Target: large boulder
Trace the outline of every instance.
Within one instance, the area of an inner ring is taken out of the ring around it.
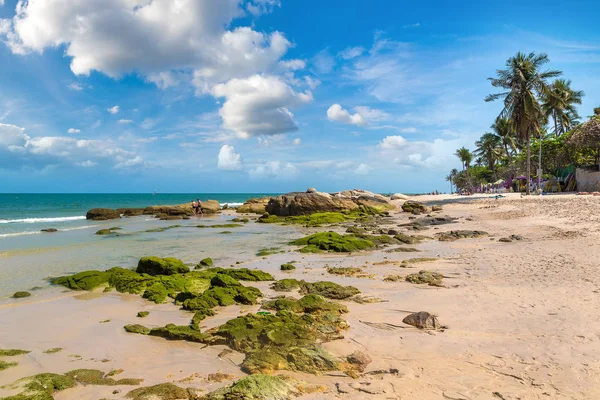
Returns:
[[[350,211],[361,207],[383,211],[395,208],[388,198],[371,192],[360,190],[350,190],[332,194],[313,191],[290,193],[275,197],[270,200],[266,207],[266,212],[272,215],[283,216],[288,216],[305,215],[320,212],[331,212]]]
[[[424,311],[420,311],[422,312],[413,313],[405,317],[402,322],[406,324],[411,325],[419,329],[432,330],[437,330],[442,328],[438,321],[436,316]]]
[[[271,198],[269,197],[263,197],[261,198],[256,198],[248,199],[244,204],[237,208],[237,213],[246,213],[263,214],[266,212],[265,207],[269,202]]]
[[[117,210],[106,208],[96,208],[88,211],[86,215],[86,220],[93,220],[97,221],[106,220],[117,219],[121,218],[121,213]]]
[[[181,260],[174,258],[144,257],[139,260],[136,272],[141,273],[145,273],[151,275],[171,275],[181,273],[186,273],[190,271],[188,267],[187,268]]]
[[[178,216],[187,216],[194,215],[194,210],[193,212],[191,204],[168,206],[149,206],[144,209],[143,214],[148,215],[155,215]]]
[[[202,212],[205,214],[213,214],[218,213],[222,210],[221,209],[219,202],[215,200],[209,200],[202,202]]]
[[[430,209],[424,204],[420,202],[416,201],[408,200],[402,206],[402,210],[405,212],[409,212],[415,214],[426,213],[430,212]]]
[[[408,200],[410,197],[406,195],[400,193],[396,193],[391,196],[391,200]]]

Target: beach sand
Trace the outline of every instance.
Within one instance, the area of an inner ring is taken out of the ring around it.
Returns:
[[[487,231],[490,236],[447,242],[429,240],[415,246],[420,253],[389,253],[382,250],[350,255],[307,255],[294,252],[236,260],[244,267],[262,269],[279,279],[289,277],[310,281],[325,280],[358,287],[364,295],[381,298],[383,302],[364,304],[342,301],[350,310],[345,316],[350,326],[343,338],[323,345],[334,354],[342,356],[360,350],[373,358],[364,375],[354,380],[338,372],[319,376],[280,371],[305,381],[327,386],[327,392],[304,395],[305,399],[337,398],[361,399],[600,399],[600,276],[597,272],[600,255],[600,197],[560,195],[523,198],[512,194],[497,200],[488,196],[419,196],[414,199],[444,206],[440,214],[458,218],[457,223],[438,226],[416,233],[431,236],[440,232],[459,229]],[[155,305],[136,296],[113,293],[86,294],[66,292],[61,297],[41,302],[23,302],[0,307],[0,348],[25,348],[32,353],[14,358],[20,365],[0,372],[0,386],[39,372],[63,372],[84,367],[105,370],[124,369],[119,377],[144,378],[143,386],[166,382],[176,382],[196,373],[198,377],[178,385],[195,387],[207,392],[229,383],[206,380],[208,373],[222,372],[239,378],[244,376],[239,367],[244,356],[235,352],[219,358],[223,346],[206,347],[196,343],[177,342],[126,333],[122,326],[140,322],[135,313],[143,310],[152,312],[142,323],[149,326],[161,326],[167,323],[188,324],[190,315],[171,304]],[[122,399],[131,387],[81,386],[55,394],[55,399]],[[444,274],[444,287],[419,286],[404,281],[384,282],[387,275],[406,275],[422,268]],[[441,331],[422,331],[401,322],[407,314],[420,311],[434,313],[447,328]],[[217,326],[236,316],[258,310],[260,306],[219,308],[218,314],[203,321],[203,330]],[[326,273],[326,266],[362,266],[368,278],[342,277]],[[394,212],[382,227],[401,230],[398,225],[409,221],[410,213]],[[402,267],[400,261],[414,257],[436,257],[436,261]],[[267,281],[256,284],[267,298],[280,294],[270,290]],[[296,259],[296,271],[280,272],[279,265]],[[524,239],[505,244],[497,240],[515,234]],[[61,352],[46,355],[43,350],[61,347]],[[0,388],[0,396],[15,394]],[[308,230],[304,228],[297,233],[299,238]],[[381,370],[389,373],[369,373]]]

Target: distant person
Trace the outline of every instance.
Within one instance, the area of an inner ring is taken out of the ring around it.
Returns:
[[[200,199],[197,199],[197,214],[203,215],[202,207],[202,203]]]
[[[194,213],[194,215],[197,215],[197,210],[198,206],[196,201],[192,201],[192,209]]]

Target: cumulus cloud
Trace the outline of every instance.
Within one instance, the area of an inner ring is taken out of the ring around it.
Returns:
[[[125,125],[133,123],[133,120],[127,119],[121,119],[117,122],[120,124],[125,124]]]
[[[289,109],[312,101],[312,93],[308,91],[304,93],[297,93],[279,78],[274,76],[255,75],[245,79],[234,79],[222,84],[216,85],[212,91],[214,96],[226,99],[219,113],[223,120],[223,127],[236,132],[240,138],[247,138],[259,135],[274,135],[297,130],[297,126]]]
[[[119,113],[120,109],[121,108],[117,105],[108,109],[107,110],[109,113],[114,115],[118,113]]]
[[[235,152],[235,147],[228,145],[223,145],[220,150],[218,157],[218,161],[217,165],[219,169],[229,171],[233,171],[242,169],[242,160],[241,155]]]
[[[293,71],[304,69],[306,65],[305,61],[298,59],[295,59],[291,60],[285,60],[280,61],[280,65],[285,69]]]
[[[80,140],[72,137],[54,136],[31,137],[25,133],[24,128],[0,123],[0,167],[9,168],[19,168],[26,166],[43,169],[49,165],[61,164],[87,166],[91,162],[98,163],[102,162],[116,168],[140,165],[145,161],[133,152],[118,147],[111,140]]]
[[[313,64],[318,73],[326,74],[332,71],[335,66],[335,60],[333,56],[332,56],[327,49],[318,52],[313,59]]]
[[[338,104],[333,104],[327,111],[327,116],[329,120],[347,124],[360,125],[366,125],[366,121],[364,117],[358,113],[352,115],[348,111],[344,109]]]
[[[77,134],[81,132],[81,130],[79,129],[71,128],[66,131],[70,134]]]
[[[403,137],[398,135],[394,136],[387,136],[387,137],[383,139],[379,146],[383,149],[399,149],[403,148],[407,145],[408,141]]]
[[[270,161],[259,165],[249,171],[249,175],[251,179],[259,180],[268,178],[271,179],[289,179],[293,178],[297,176],[299,171],[294,165],[288,162],[274,161]]]
[[[365,121],[372,122],[377,122],[389,120],[392,116],[390,114],[384,111],[376,109],[371,108],[367,106],[358,106],[354,108],[354,109],[357,114],[363,117]]]
[[[246,8],[252,15],[257,16],[263,14],[272,12],[275,7],[279,7],[281,5],[280,0],[255,0],[247,4]]]
[[[98,163],[90,160],[85,160],[87,161],[79,162],[74,163],[78,166],[85,168],[89,168],[98,165]]]

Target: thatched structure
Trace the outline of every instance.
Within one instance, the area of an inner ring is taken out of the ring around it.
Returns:
[[[573,133],[569,141],[570,144],[580,149],[590,149],[595,150],[598,164],[600,169],[600,116],[594,116],[588,121],[578,126]]]

